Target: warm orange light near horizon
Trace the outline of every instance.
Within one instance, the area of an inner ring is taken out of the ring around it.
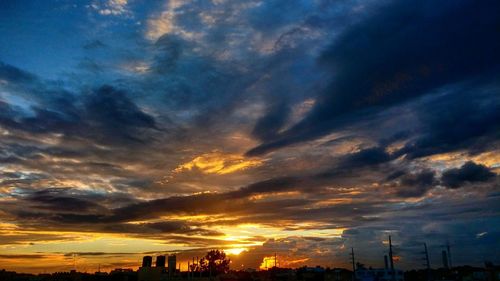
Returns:
[[[244,248],[231,248],[229,249],[225,249],[224,252],[230,255],[238,255],[245,251],[248,251],[248,249]]]
[[[261,264],[259,267],[260,270],[267,270],[275,266],[284,268],[287,267],[292,267],[292,268],[296,267],[302,263],[304,263],[310,260],[310,258],[295,258],[279,256],[273,256],[265,256],[262,260]]]
[[[262,261],[261,265],[259,267],[260,270],[267,270],[270,268],[274,267],[276,262],[276,266],[278,266],[277,259],[277,257],[273,256],[265,256]]]

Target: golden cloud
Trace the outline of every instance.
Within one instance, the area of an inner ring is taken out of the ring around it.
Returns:
[[[244,156],[236,154],[226,154],[216,151],[214,152],[208,153],[201,155],[186,163],[180,165],[172,172],[177,173],[185,171],[190,171],[194,169],[198,169],[200,171],[205,174],[218,174],[220,175],[227,174],[259,166],[263,164],[263,161],[258,159],[252,158],[245,158]]]

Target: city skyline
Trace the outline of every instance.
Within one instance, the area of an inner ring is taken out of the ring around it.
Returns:
[[[350,268],[350,249],[354,248],[361,264],[383,268],[389,234],[393,239],[395,263],[399,269],[422,268],[422,250],[426,242],[432,267],[442,265],[442,252],[450,244],[453,265],[481,265],[486,261],[500,264],[500,70],[499,1],[291,0],[153,0],[57,0],[49,1],[9,0],[0,3],[0,269],[34,273],[85,269],[89,272],[139,266],[142,256],[175,253],[180,263],[214,249],[224,250],[232,260],[231,268],[258,268],[276,254],[283,267],[321,266]]]

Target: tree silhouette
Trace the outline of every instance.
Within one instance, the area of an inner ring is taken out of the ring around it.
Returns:
[[[200,260],[200,266],[202,271],[211,275],[217,275],[223,273],[227,273],[229,270],[230,259],[227,259],[224,250],[212,250],[207,252],[206,256]]]

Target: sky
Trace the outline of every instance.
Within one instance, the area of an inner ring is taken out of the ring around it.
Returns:
[[[349,254],[353,247],[358,262],[381,268],[390,234],[394,244],[397,268],[422,268],[423,242],[428,244],[432,267],[440,267],[442,246],[450,242],[453,265],[481,265],[486,261],[500,263],[500,71],[499,1],[363,0],[152,0],[54,0],[48,1],[0,0],[0,268],[22,272],[89,271],[139,267],[142,256],[176,253],[184,270],[188,259],[205,254],[208,249],[224,249],[229,255],[234,269],[263,267],[276,252],[279,267],[317,266],[350,267]]]

